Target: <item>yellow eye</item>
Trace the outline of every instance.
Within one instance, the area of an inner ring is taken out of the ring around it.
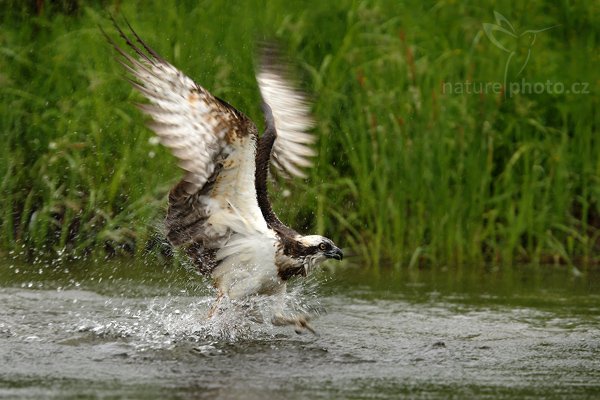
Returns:
[[[325,249],[326,251],[326,245],[323,243],[322,242],[319,246],[319,249],[324,251]]]

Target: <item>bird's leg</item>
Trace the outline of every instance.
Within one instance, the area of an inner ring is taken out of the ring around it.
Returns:
[[[306,330],[318,336],[318,333],[312,327],[309,323],[310,319],[309,315],[305,314],[298,314],[291,317],[285,316],[281,314],[276,314],[272,319],[272,324],[276,326],[282,326],[291,325],[295,326],[295,332],[298,334],[302,334]]]
[[[224,297],[224,293],[221,291],[219,291],[215,303],[212,305],[210,311],[209,309],[208,317],[206,318],[210,319],[212,318],[218,309],[219,306],[221,302]]]
[[[286,286],[282,285],[279,289],[278,293],[275,294],[273,309],[273,316],[271,319],[271,323],[275,326],[284,326],[291,325],[295,327],[295,331],[298,335],[308,331],[318,336],[318,334],[309,323],[311,317],[309,314],[305,313],[290,314],[285,312],[285,300]]]
[[[316,336],[319,336],[317,332],[314,329],[309,323],[310,317],[307,315],[299,315],[295,318],[296,320],[296,327],[295,331],[298,335],[304,332],[304,330],[307,330]]]

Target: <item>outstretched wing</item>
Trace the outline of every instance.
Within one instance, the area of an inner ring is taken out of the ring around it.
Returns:
[[[127,44],[136,54],[136,58],[126,52],[107,37],[121,56],[119,60],[132,76],[131,84],[148,99],[149,103],[139,107],[153,119],[151,127],[161,141],[179,160],[179,165],[186,173],[182,181],[172,189],[169,198],[169,208],[166,221],[168,238],[175,245],[194,243],[200,249],[219,249],[232,235],[239,234],[246,236],[259,234],[268,230],[256,200],[254,183],[256,127],[248,118],[228,104],[212,95],[162,58],[141,40],[129,26],[134,39],[130,39],[115,23],[116,29]]]
[[[248,118],[227,104],[219,100],[184,74],[162,58],[142,41],[132,29],[131,31],[141,48],[137,45],[114,23],[121,36],[138,57],[137,59],[125,52],[107,36],[109,41],[122,56],[118,61],[132,74],[131,84],[149,100],[150,104],[139,105],[140,109],[152,117],[154,121],[149,127],[157,134],[161,143],[170,149],[179,160],[179,166],[187,172],[183,180],[189,184],[185,186],[187,193],[191,195],[204,186],[214,172],[216,166],[215,159],[233,137],[247,135],[253,131],[253,124]]]
[[[315,138],[309,131],[314,126],[314,122],[310,115],[309,103],[301,92],[295,89],[293,84],[288,78],[288,67],[281,60],[273,46],[266,46],[262,51],[257,79],[263,100],[271,109],[277,133],[277,137],[273,145],[272,162],[283,174],[306,177],[302,169],[312,165],[311,159],[316,154],[311,146],[315,142]]]

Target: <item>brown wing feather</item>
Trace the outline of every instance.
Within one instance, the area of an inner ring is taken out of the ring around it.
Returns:
[[[206,222],[212,213],[223,209],[223,201],[215,205],[212,193],[224,165],[234,152],[238,161],[245,151],[254,152],[254,146],[244,144],[254,142],[256,135],[256,127],[246,116],[225,102],[215,97],[161,57],[140,39],[130,26],[131,33],[135,39],[130,39],[115,22],[116,30],[135,54],[137,59],[122,49],[105,33],[106,37],[120,55],[119,61],[132,76],[131,84],[149,100],[149,104],[143,104],[138,107],[153,118],[150,128],[155,132],[159,139],[179,160],[179,165],[186,173],[182,181],[173,188],[169,195],[169,205],[166,223],[168,240],[175,245],[193,243],[190,252],[197,255],[196,259],[202,260],[207,257],[214,261],[214,248],[218,247],[233,228],[219,231],[208,229]],[[248,184],[231,181],[245,177],[227,178],[223,185],[240,185],[249,188]],[[252,139],[241,145],[239,139],[248,136]]]

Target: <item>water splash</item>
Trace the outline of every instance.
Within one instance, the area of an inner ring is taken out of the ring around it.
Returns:
[[[105,311],[98,316],[87,316],[79,311],[76,325],[68,330],[77,333],[91,333],[93,337],[102,338],[124,339],[132,346],[138,350],[171,348],[182,342],[191,342],[198,343],[197,349],[201,349],[217,342],[233,342],[247,340],[259,340],[273,337],[280,334],[293,334],[293,328],[274,326],[272,320],[277,314],[292,317],[300,314],[313,318],[321,314],[322,309],[316,295],[316,282],[305,281],[294,285],[283,297],[263,296],[255,296],[242,301],[233,301],[226,299],[219,302],[214,313],[209,318],[210,310],[215,304],[215,298],[211,296],[199,297],[171,296],[160,296],[152,298],[149,302],[145,300],[126,298],[118,299],[110,298],[105,301]]]

